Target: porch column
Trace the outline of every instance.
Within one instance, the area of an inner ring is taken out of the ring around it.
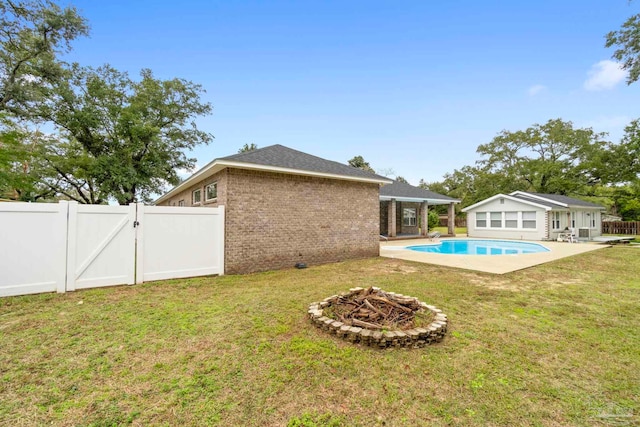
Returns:
[[[426,237],[428,233],[428,203],[425,201],[421,203],[420,209],[421,221],[420,225],[421,231],[421,236]]]
[[[448,212],[448,234],[455,236],[455,210],[454,203],[450,203],[449,205]]]
[[[390,199],[388,206],[388,237],[396,237],[396,199]]]

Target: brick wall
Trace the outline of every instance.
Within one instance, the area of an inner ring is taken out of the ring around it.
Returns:
[[[419,234],[419,221],[418,217],[420,216],[420,203],[408,202],[397,202],[397,210],[396,223],[397,233],[408,234]],[[403,216],[404,214],[403,209],[410,208],[415,210],[416,216],[416,226],[403,225]]]
[[[379,185],[283,174],[235,169],[225,169],[165,201],[160,205],[169,206],[178,205],[179,200],[185,200],[185,206],[192,206],[192,192],[199,187],[202,191],[202,203],[195,206],[212,206],[225,205],[225,273],[237,274],[293,267],[298,261],[311,265],[357,258],[379,256]],[[205,201],[204,187],[212,182],[218,182],[218,198],[210,203]]]
[[[228,169],[226,212],[226,252],[225,271],[232,274],[293,267],[298,261],[311,265],[379,255],[379,185],[373,184],[236,169]]]
[[[407,226],[403,225],[403,208],[414,208],[418,217],[420,216],[420,203],[408,202],[396,202],[396,234],[419,234],[419,218],[416,218],[416,226]],[[388,235],[388,208],[390,201],[382,201],[380,204],[380,234]]]

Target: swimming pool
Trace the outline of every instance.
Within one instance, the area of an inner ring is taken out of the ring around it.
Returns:
[[[495,240],[485,240],[454,239],[450,240],[443,240],[438,244],[409,246],[405,249],[421,252],[445,254],[470,255],[515,255],[545,252],[549,252],[549,249],[539,244],[526,242]]]

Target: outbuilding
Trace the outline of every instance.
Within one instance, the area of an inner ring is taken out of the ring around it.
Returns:
[[[155,205],[168,206],[225,206],[225,272],[230,274],[245,273],[290,267],[299,264],[318,264],[349,259],[379,256],[380,215],[379,196],[380,185],[393,183],[390,179],[340,163],[324,159],[280,145],[266,147],[214,160],[157,200]]]
[[[467,228],[469,237],[480,238],[497,238],[531,240],[555,240],[567,235],[574,236],[580,240],[588,240],[601,235],[601,217],[605,207],[590,202],[562,195],[516,191],[509,194],[498,194],[463,209],[467,214]]]

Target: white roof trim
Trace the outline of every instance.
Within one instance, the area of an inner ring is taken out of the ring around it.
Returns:
[[[389,201],[394,199],[401,202],[422,202],[426,201],[429,205],[438,205],[454,203],[460,203],[460,200],[455,199],[453,200],[434,199],[426,198],[399,197],[387,196],[382,196],[382,195],[378,198],[382,201]]]
[[[513,201],[544,209],[546,211],[552,210],[551,207],[536,203],[531,201],[525,200],[509,195],[502,194],[498,194],[491,197],[481,201],[477,203],[462,209],[462,213],[476,208],[499,198],[504,198]]]
[[[184,190],[190,186],[226,168],[231,168],[272,172],[287,174],[325,178],[380,184],[389,184],[394,182],[388,179],[369,178],[309,171],[250,163],[222,160],[215,159],[211,162],[187,179],[156,200],[155,204],[162,202],[179,192]]]

